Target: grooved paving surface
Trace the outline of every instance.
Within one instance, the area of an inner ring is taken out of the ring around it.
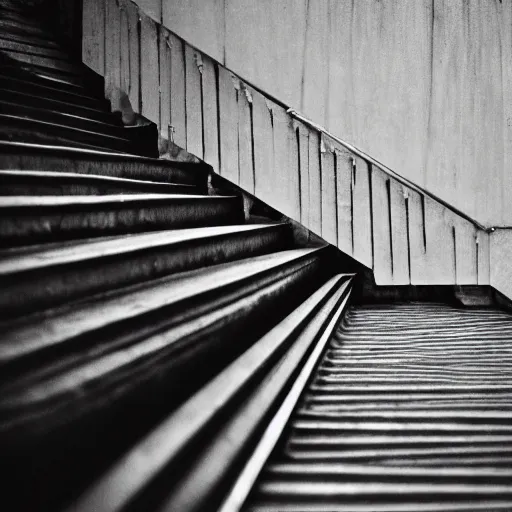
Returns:
[[[411,303],[352,307],[332,339],[322,362],[290,421],[281,440],[262,472],[245,509],[253,511],[368,511],[512,510],[512,315],[496,309],[462,309],[440,304]]]

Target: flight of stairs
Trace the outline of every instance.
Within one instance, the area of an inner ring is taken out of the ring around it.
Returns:
[[[166,460],[166,467],[186,469],[206,446],[204,439],[221,435],[230,418],[247,422],[228,458],[235,464],[255,439],[279,401],[279,392],[293,380],[295,369],[325,329],[333,330],[332,318],[341,316],[351,285],[351,276],[341,273],[336,251],[325,244],[298,244],[289,223],[246,213],[241,194],[217,194],[209,184],[211,169],[205,164],[171,162],[149,158],[148,144],[139,145],[102,98],[102,83],[80,64],[74,64],[28,10],[19,9],[15,2],[1,1],[0,6],[0,284],[0,453],[6,501],[14,504],[10,510],[58,510],[72,502],[124,454],[153,431],[171,423],[183,432],[165,437],[178,442],[175,461]],[[230,370],[229,386],[218,386],[213,396],[223,400],[212,411],[210,387],[223,368]],[[259,397],[257,415],[243,415],[244,400],[253,395]],[[216,484],[204,489],[207,501],[218,492],[219,483],[231,476],[218,470]],[[259,388],[275,374],[281,375],[280,385],[261,395]],[[292,353],[294,364],[283,374],[282,362]],[[194,411],[184,419],[171,421],[184,410]],[[302,352],[295,354],[298,339],[302,339]],[[106,504],[88,510],[111,509]],[[191,416],[208,413],[200,419]]]
[[[462,309],[454,305],[430,302],[353,305],[330,340],[314,375],[300,397],[288,421],[273,429],[273,443],[261,443],[239,477],[238,489],[243,488],[248,498],[243,510],[247,512],[273,512],[332,511],[363,512],[512,511],[512,360],[512,314],[492,308]]]
[[[68,50],[65,42],[59,39],[58,32],[51,22],[52,14],[47,12],[52,2],[41,5],[29,6],[13,0],[0,0],[0,140],[6,140],[54,144],[136,154],[153,157],[158,157],[156,127],[152,125],[124,127],[121,113],[111,113],[109,103],[104,96],[104,80],[76,59]]]
[[[426,511],[512,510],[512,386],[511,381],[512,315],[495,309],[463,310],[448,304],[356,304],[352,261],[216,176],[206,164],[157,160],[155,127],[125,127],[103,96],[104,82],[69,55],[30,1],[0,0],[0,463],[4,509],[16,511],[128,512],[279,511]]]

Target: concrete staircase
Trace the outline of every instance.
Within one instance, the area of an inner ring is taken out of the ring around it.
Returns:
[[[341,253],[215,175],[207,164],[156,160],[156,133],[153,127],[126,127],[103,97],[104,81],[76,62],[39,18],[42,13],[13,0],[0,0],[0,463],[3,497],[10,510],[102,512],[246,510],[377,511],[512,510],[510,363],[512,321],[509,313],[488,309],[462,311],[453,305],[427,303],[348,306],[354,298],[354,265]]]
[[[21,7],[17,1],[0,1],[0,140],[5,140],[57,144],[76,147],[114,151],[156,157],[158,153],[155,127],[151,125],[124,127],[120,115],[111,113],[109,102],[104,99],[104,79],[90,70],[67,51],[66,46],[56,35],[57,31],[47,19],[44,7]]]
[[[0,2],[0,274],[1,334],[0,353],[0,458],[9,468],[4,487],[16,510],[56,510],[73,500],[122,454],[172,414],[190,406],[188,400],[223,369],[235,363],[231,395],[223,397],[223,414],[238,414],[240,392],[257,389],[306,329],[309,343],[313,343],[346,298],[352,277],[341,273],[335,251],[324,244],[297,244],[290,224],[246,213],[241,195],[217,195],[209,185],[210,168],[202,163],[178,163],[148,158],[151,152],[110,110],[102,95],[103,81],[72,60],[33,15],[12,2]],[[199,424],[178,423],[193,439],[180,445],[180,453],[202,445],[199,434],[218,432],[216,417]],[[270,348],[266,355],[255,350],[251,368],[240,367],[237,357],[262,344]],[[239,457],[251,438],[244,433],[232,457]],[[275,393],[265,396],[270,409],[279,396]],[[265,423],[263,414],[253,425],[254,432]]]

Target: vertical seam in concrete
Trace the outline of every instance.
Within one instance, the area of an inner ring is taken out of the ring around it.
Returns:
[[[409,284],[413,283],[412,282],[411,258],[411,253],[410,230],[410,221],[409,202],[409,198],[407,195],[405,198],[406,224],[407,247],[408,265],[408,274]]]
[[[298,125],[295,129],[295,133],[297,148],[297,164],[298,180],[299,188],[298,186],[299,212],[299,218],[301,223],[303,223],[303,214],[302,197],[301,164],[301,156],[300,147],[301,149],[299,128]]]
[[[333,150],[333,154],[334,178],[334,187],[335,209],[335,222],[336,240],[338,244],[339,221],[338,217],[339,213],[338,208],[338,156],[336,150]]]
[[[457,268],[457,259],[456,238],[456,227],[452,225],[452,229],[453,249],[454,271],[454,281],[457,285],[458,283]]]
[[[237,161],[238,173],[237,184],[240,185],[241,181],[241,171],[240,148],[240,97],[241,89],[236,89],[235,87],[236,103],[237,125]]]
[[[421,200],[421,204],[422,224],[422,229],[423,247],[425,254],[426,252],[427,248],[427,244],[426,223],[426,214],[425,197],[422,193],[420,196]]]
[[[370,233],[371,255],[371,268],[374,269],[375,267],[375,260],[374,251],[375,253],[374,244],[374,226],[373,203],[373,165],[367,161],[368,178],[369,196],[369,203],[370,225]]]
[[[252,176],[253,194],[257,193],[256,192],[256,172],[255,149],[254,126],[254,106],[252,100],[249,104],[250,117],[251,139],[252,172]]]
[[[185,124],[184,128],[185,144],[185,148],[182,149],[188,149],[188,124],[187,101],[187,68],[186,47],[187,43],[180,38],[180,44],[183,62],[183,68],[184,72],[183,76],[184,80],[184,118]]]
[[[387,197],[388,215],[389,237],[390,256],[391,272],[392,277],[394,274],[394,266],[393,247],[393,243],[392,220],[392,213],[391,190],[391,183],[390,179],[386,179],[386,191]]]
[[[200,71],[200,97],[201,119],[201,133],[202,153],[203,161],[206,155],[205,140],[205,134],[204,111],[204,88],[203,77],[204,75],[202,71]]]
[[[217,146],[218,166],[218,170],[219,174],[222,174],[222,163],[221,159],[222,155],[221,146],[221,125],[220,102],[220,78],[219,67],[218,63],[214,63],[215,80],[216,96],[216,108],[217,120],[216,118],[217,126]]]
[[[478,231],[475,235],[475,253],[476,277],[476,284],[479,284],[479,244]]]

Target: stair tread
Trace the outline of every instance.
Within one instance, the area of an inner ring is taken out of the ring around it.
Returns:
[[[317,371],[288,424],[279,445],[267,462],[245,510],[296,510],[298,504],[318,510],[345,509],[345,503],[359,503],[361,510],[395,510],[393,502],[407,510],[412,510],[411,501],[433,504],[433,510],[475,510],[465,500],[481,497],[512,495],[510,457],[495,465],[498,452],[510,456],[512,437],[510,425],[510,390],[512,385],[509,356],[512,327],[512,315],[495,309],[461,309],[448,305],[427,303],[356,305],[348,312],[338,330],[331,340]],[[431,382],[417,382],[414,378],[427,376],[435,372]],[[384,370],[386,374],[375,383],[374,375]],[[483,508],[490,511],[493,507],[487,502]]]
[[[237,196],[204,195],[194,194],[195,195],[181,194],[132,194],[128,195],[120,194],[111,194],[113,195],[93,196],[82,196],[78,195],[64,196],[0,196],[0,208],[15,208],[54,207],[59,208],[63,206],[84,205],[97,205],[119,203],[144,202],[142,203],[155,202],[185,202],[198,199],[205,201],[231,200]]]
[[[204,239],[227,233],[237,233],[269,229],[284,224],[278,223],[262,224],[219,226],[178,230],[159,231],[148,233],[109,237],[101,239],[91,239],[75,241],[71,243],[55,244],[51,249],[43,245],[21,250],[17,249],[0,251],[0,277],[6,275],[54,266],[88,260],[89,259],[122,254],[143,249],[155,248],[166,245],[183,243],[187,241]]]
[[[52,179],[67,178],[87,181],[92,179],[101,181],[117,183],[150,184],[168,186],[177,185],[177,183],[152,181],[139,179],[133,179],[95,174],[87,174],[68,172],[60,172],[33,170],[14,170],[16,169],[4,170],[0,169],[0,175],[25,176],[31,176]],[[193,184],[188,186],[194,188]]]
[[[314,475],[315,477],[341,475],[380,476],[401,476],[405,474],[412,476],[421,476],[439,478],[449,476],[479,478],[489,476],[501,476],[512,477],[512,468],[498,468],[481,466],[477,468],[469,468],[465,466],[453,466],[446,468],[421,468],[413,466],[397,467],[385,465],[374,465],[370,466],[362,464],[352,463],[322,462],[280,462],[271,462],[265,469],[266,472],[279,473],[283,475],[300,475],[301,473]]]
[[[308,248],[306,249],[292,249],[236,261],[165,277],[115,293],[106,294],[58,309],[40,319],[36,314],[33,318],[27,317],[9,326],[3,324],[4,338],[0,348],[0,362],[5,364],[34,353],[65,343],[68,339],[83,335],[87,332],[94,332],[111,324],[133,318],[191,297],[228,286],[233,283],[289,263],[318,254],[321,248]]]

